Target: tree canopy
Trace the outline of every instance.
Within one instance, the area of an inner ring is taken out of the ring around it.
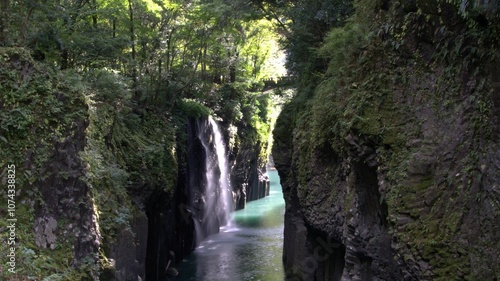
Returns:
[[[167,105],[182,97],[191,97],[202,89],[226,83],[243,82],[256,82],[268,79],[275,79],[286,74],[283,65],[284,57],[278,43],[280,35],[276,31],[275,19],[267,19],[265,14],[255,8],[251,2],[219,0],[205,1],[193,0],[72,0],[20,1],[2,0],[0,4],[2,12],[0,24],[0,45],[28,47],[35,58],[57,69],[72,69],[84,73],[102,70],[117,73],[129,78],[137,101]]]

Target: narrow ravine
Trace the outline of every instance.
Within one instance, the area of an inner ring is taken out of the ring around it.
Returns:
[[[284,273],[282,262],[282,251],[285,204],[283,198],[278,172],[274,170],[267,170],[270,181],[270,195],[259,200],[249,202],[245,209],[233,212],[232,217],[233,222],[230,227],[221,228],[220,233],[207,237],[190,256],[178,265],[179,275],[171,280],[185,281],[190,280],[273,280],[284,280]]]

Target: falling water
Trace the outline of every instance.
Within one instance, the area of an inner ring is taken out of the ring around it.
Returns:
[[[209,117],[209,121],[212,128],[212,131],[215,143],[215,148],[219,166],[220,172],[219,184],[221,196],[220,207],[221,213],[218,214],[222,225],[227,225],[230,221],[230,213],[233,209],[232,190],[230,185],[228,161],[224,142],[218,124],[214,121],[212,117]]]
[[[203,122],[200,124],[198,136],[203,146],[205,153],[205,187],[203,197],[204,199],[202,221],[196,223],[196,229],[197,243],[201,242],[204,238],[211,234],[218,232],[220,227],[229,224],[230,220],[230,213],[233,209],[232,195],[232,191],[229,178],[229,169],[226,150],[222,135],[217,123],[209,116],[209,127],[205,127],[207,123]]]
[[[284,225],[285,204],[277,170],[267,170],[270,180],[270,193],[267,197],[249,202],[244,209],[236,211],[231,214],[234,221],[231,231],[222,231],[209,237],[202,242],[193,253],[177,266],[179,275],[167,280],[178,281],[206,281],[263,280],[268,281],[285,280],[282,257]]]

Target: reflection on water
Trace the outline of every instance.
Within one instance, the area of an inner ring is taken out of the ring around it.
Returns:
[[[222,229],[220,233],[210,236],[185,260],[178,267],[179,275],[171,280],[192,280],[217,281],[258,280],[266,281],[284,280],[284,272],[282,264],[283,222],[285,205],[277,171],[267,171],[271,181],[270,195],[262,199],[248,203],[245,209],[234,212],[232,225]]]

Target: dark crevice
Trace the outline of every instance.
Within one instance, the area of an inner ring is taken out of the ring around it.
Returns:
[[[193,250],[195,243],[193,217],[193,209],[189,198],[195,198],[195,190],[191,190],[186,186],[196,186],[196,182],[190,182],[197,178],[203,178],[200,176],[196,177],[191,175],[200,174],[203,169],[203,163],[200,159],[204,161],[203,155],[196,152],[203,148],[196,137],[197,133],[196,124],[195,120],[188,120],[184,133],[178,136],[179,139],[186,139],[186,148],[178,145],[179,157],[179,163],[185,163],[178,166],[177,182],[173,190],[173,194],[161,192],[157,193],[151,195],[146,204],[146,214],[148,218],[148,238],[145,270],[146,272],[146,280],[159,280],[164,277],[166,273],[167,265],[173,266],[179,262]]]
[[[380,5],[380,9],[385,11],[389,11],[390,7],[390,4],[388,0],[383,0]]]
[[[359,202],[362,207],[360,209],[363,214],[363,218],[367,225],[371,225],[378,224],[384,226],[388,225],[387,219],[388,211],[387,203],[381,199],[381,195],[378,188],[378,183],[376,167],[371,167],[363,162],[356,162],[353,166],[356,178],[355,186],[359,197]]]
[[[373,259],[372,258],[362,254],[359,254],[358,257],[359,260],[361,265],[361,270],[360,274],[361,280],[372,280],[372,263]]]
[[[151,206],[145,211],[148,218],[148,238],[146,260],[146,280],[158,280],[164,273],[161,269],[165,269],[167,263],[170,258],[166,255],[169,253],[169,245],[172,238],[172,234],[169,230],[173,223],[174,218],[172,217],[171,206],[167,205],[169,201],[163,196],[159,196],[153,193],[147,206]]]
[[[344,270],[346,249],[345,245],[339,241],[327,235],[326,233],[309,229],[307,237],[309,244],[309,253],[312,253],[312,258],[311,263],[315,265],[314,280],[329,280],[336,281],[341,280],[342,275]]]

